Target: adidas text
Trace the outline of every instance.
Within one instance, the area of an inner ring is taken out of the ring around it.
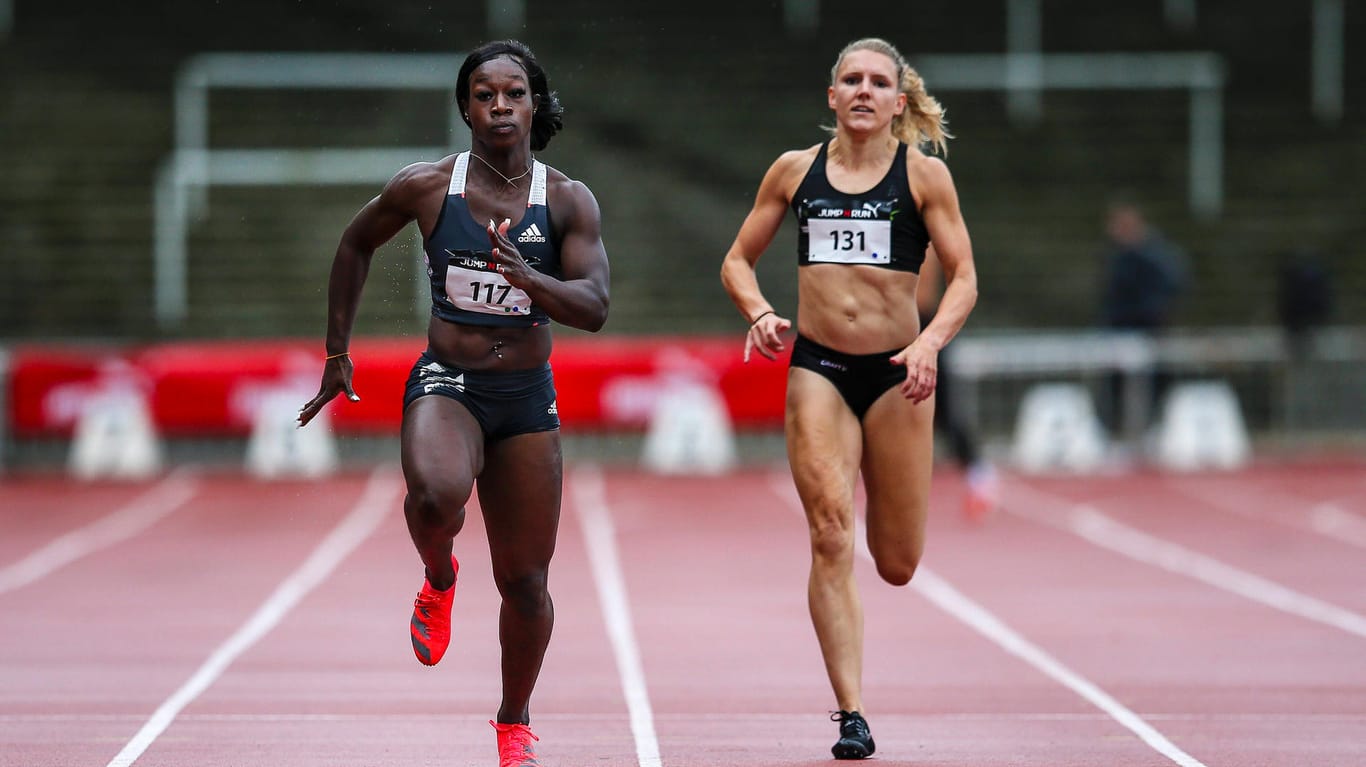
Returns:
[[[540,231],[536,223],[532,223],[529,227],[520,234],[516,240],[520,243],[544,243],[548,240]]]

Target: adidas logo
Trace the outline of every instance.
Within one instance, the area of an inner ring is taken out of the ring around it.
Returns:
[[[541,232],[534,221],[530,226],[519,235],[517,239],[518,243],[544,243],[548,240]]]
[[[453,388],[458,392],[465,392],[464,374],[462,373],[453,378],[445,375],[435,376],[433,381],[424,381],[423,388],[424,394],[428,394],[443,388]],[[432,366],[428,366],[428,370]]]

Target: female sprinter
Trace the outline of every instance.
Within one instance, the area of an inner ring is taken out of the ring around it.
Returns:
[[[880,577],[895,586],[909,583],[923,551],[932,457],[934,396],[938,353],[961,328],[975,302],[977,290],[970,243],[952,179],[944,162],[919,150],[926,143],[942,151],[947,138],[942,107],[925,92],[923,81],[891,44],[879,39],[860,39],[838,55],[826,97],[836,122],[828,142],[782,154],[763,177],[755,203],[725,258],[720,277],[727,291],[749,325],[743,359],[755,351],[773,360],[786,346],[780,335],[792,326],[761,294],[755,268],[790,207],[799,222],[797,336],[792,348],[786,400],[785,432],[790,468],[808,520],[812,561],[808,585],[809,608],[837,705],[840,735],[832,750],[837,759],[865,758],[875,752],[861,693],[863,612],[853,576],[856,479],[861,471],[867,496],[866,539]],[[919,266],[931,241],[939,253],[947,283],[940,307],[927,328],[919,327],[916,296]]]
[[[495,721],[501,767],[535,765],[528,706],[552,630],[553,608],[546,577],[555,545],[562,490],[562,462],[555,392],[550,365],[551,321],[596,332],[607,318],[609,273],[596,200],[587,187],[532,158],[561,127],[561,107],[534,55],[518,41],[485,43],[468,56],[458,73],[457,100],[471,132],[470,151],[402,169],[354,218],[342,236],[331,271],[325,365],[319,394],[302,408],[299,420],[304,425],[340,392],[354,402],[349,340],[373,252],[414,220],[423,237],[433,300],[427,347],[413,366],[405,391],[400,453],[407,487],[404,516],[427,577],[416,599],[409,633],[420,662],[435,666],[447,649],[458,564],[451,551],[476,480],[492,558],[493,575],[501,596],[502,700]]]

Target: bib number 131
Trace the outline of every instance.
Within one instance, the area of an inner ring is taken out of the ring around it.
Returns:
[[[891,231],[890,220],[845,220],[813,220],[809,222],[808,237],[809,261],[814,262],[853,264],[889,264],[891,257]]]
[[[866,251],[865,234],[861,231],[839,230],[830,231],[832,251],[851,250]]]

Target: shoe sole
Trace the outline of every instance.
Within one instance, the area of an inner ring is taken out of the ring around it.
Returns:
[[[853,744],[838,744],[832,748],[832,752],[835,758],[841,760],[854,760],[863,759],[871,756],[873,752],[859,745]]]

